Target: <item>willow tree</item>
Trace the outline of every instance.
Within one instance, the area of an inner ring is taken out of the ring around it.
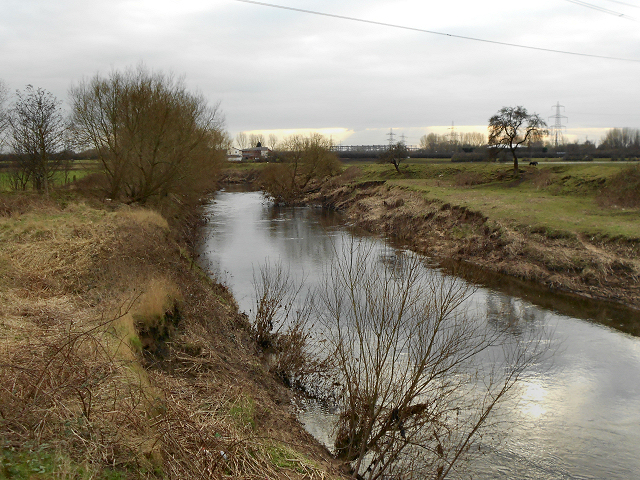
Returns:
[[[546,122],[537,114],[528,114],[527,110],[521,106],[515,107],[503,107],[498,112],[489,119],[489,124],[488,128],[489,132],[488,145],[500,148],[508,149],[512,154],[514,162],[514,175],[519,177],[517,150],[521,145],[527,145],[540,140],[548,134]]]
[[[96,149],[108,182],[108,196],[131,202],[145,202],[151,198],[170,194],[199,195],[214,181],[228,141],[219,105],[209,106],[203,95],[187,91],[184,81],[171,76],[149,71],[142,66],[122,72],[114,71],[106,77],[98,75],[71,88],[72,120],[76,139],[82,146]]]
[[[309,136],[295,135],[285,138],[281,145],[281,149],[276,155],[276,162],[268,165],[263,169],[261,180],[264,191],[278,203],[287,204],[297,203],[304,194],[306,189],[313,183],[320,183],[341,172],[341,164],[335,153],[331,151],[332,144],[331,140],[315,132]]]

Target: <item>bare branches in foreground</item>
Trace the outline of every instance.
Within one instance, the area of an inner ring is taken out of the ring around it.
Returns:
[[[314,302],[313,293],[305,289],[304,281],[296,282],[290,272],[279,263],[267,263],[254,272],[254,283],[256,307],[252,320],[253,334],[258,345],[268,357],[270,370],[280,377],[287,386],[292,386],[309,392],[313,378],[325,376],[330,369],[331,360],[320,354],[320,348],[314,327],[311,323],[311,318],[314,312]]]
[[[330,355],[336,363],[336,378],[341,390],[338,395],[340,411],[335,439],[335,454],[349,465],[352,478],[444,478],[460,467],[494,416],[496,410],[528,366],[538,361],[545,352],[539,333],[522,331],[515,335],[509,324],[488,323],[469,314],[467,306],[472,290],[463,282],[425,268],[417,255],[399,255],[380,263],[373,247],[354,241],[337,254],[335,262],[327,269],[323,286],[318,293],[318,309],[327,342],[331,347]]]

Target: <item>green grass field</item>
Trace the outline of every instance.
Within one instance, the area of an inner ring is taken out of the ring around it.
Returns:
[[[75,162],[72,169],[68,171],[65,176],[65,172],[60,171],[55,173],[54,180],[54,186],[57,187],[71,183],[88,175],[99,171],[99,166],[96,160],[80,160]],[[8,169],[0,170],[0,192],[12,191],[12,182],[11,180],[12,174]]]
[[[522,173],[520,179],[514,179],[512,174],[513,166],[508,164],[464,163],[412,163],[401,164],[401,174],[397,173],[391,165],[367,164],[358,165],[363,173],[361,181],[386,180],[387,184],[422,193],[427,198],[455,205],[464,206],[489,218],[507,222],[532,231],[542,231],[551,236],[583,234],[593,236],[620,237],[640,239],[640,209],[617,206],[607,198],[607,187],[613,178],[625,169],[640,167],[623,163],[611,162],[570,164],[542,163],[536,167],[521,164]]]

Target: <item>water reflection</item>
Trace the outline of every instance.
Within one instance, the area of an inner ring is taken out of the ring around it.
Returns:
[[[510,296],[520,298],[548,310],[564,315],[572,316],[604,325],[640,337],[640,311],[634,310],[617,303],[600,300],[594,300],[566,292],[560,291],[552,291],[544,285],[493,272],[489,272],[471,264],[452,260],[443,262],[439,265],[448,273],[464,278],[473,283],[481,284]]]
[[[525,332],[545,324],[546,313],[542,310],[536,308],[532,305],[525,302],[520,299],[494,291],[490,291],[484,295],[486,317],[489,324],[493,326],[498,330],[506,329],[516,336],[522,336]]]
[[[469,467],[473,478],[534,479],[635,479],[640,469],[640,339],[613,330],[604,325],[622,324],[626,331],[640,333],[637,317],[620,307],[558,295],[513,279],[495,275],[489,277],[466,265],[454,264],[443,267],[445,272],[456,270],[464,277],[492,287],[479,287],[466,306],[497,328],[509,327],[516,336],[546,329],[554,332],[548,343],[556,353],[551,361],[535,366],[521,384],[517,399],[509,405],[506,440],[496,449],[488,449]],[[253,269],[264,263],[266,258],[283,261],[296,276],[306,275],[311,284],[318,281],[318,274],[353,232],[341,226],[339,216],[322,210],[306,208],[276,208],[264,200],[259,192],[243,193],[221,192],[208,210],[209,222],[205,229],[202,252],[212,271],[226,279],[242,310],[249,311],[251,307]],[[304,404],[300,418],[317,438],[330,444],[331,413],[319,404]],[[379,242],[380,261],[397,261],[396,251],[373,237],[367,237],[366,241]]]

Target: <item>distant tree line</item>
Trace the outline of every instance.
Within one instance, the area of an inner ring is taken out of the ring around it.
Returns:
[[[587,161],[595,159],[628,160],[640,159],[640,129],[626,128],[612,128],[606,132],[598,144],[588,140],[581,142],[563,142],[556,145],[542,137],[537,138],[518,147],[517,156],[523,158],[550,158],[563,159],[569,161]],[[507,150],[500,150],[493,148],[487,144],[486,136],[478,132],[470,132],[476,134],[478,139],[482,137],[482,143],[467,140],[452,142],[449,135],[432,133],[421,136],[419,148],[407,148],[407,158],[430,158],[449,159],[454,162],[469,162],[492,161],[513,162],[513,154]],[[388,152],[350,151],[341,151],[338,156],[343,160],[360,161],[380,161]]]

